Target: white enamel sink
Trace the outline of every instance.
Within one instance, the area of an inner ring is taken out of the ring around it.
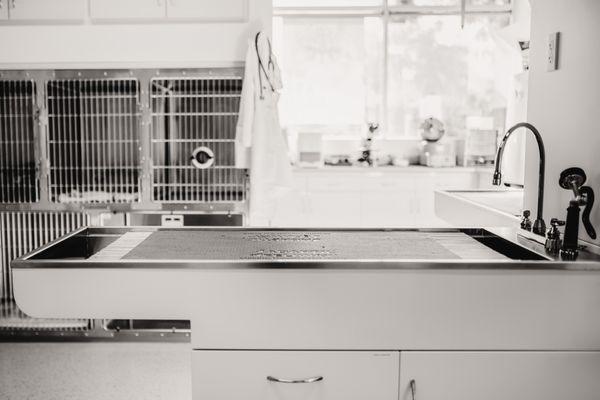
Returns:
[[[506,227],[513,227],[518,226],[522,212],[524,195],[522,190],[445,190],[435,192],[435,207],[437,216],[456,226],[467,227],[485,226]]]

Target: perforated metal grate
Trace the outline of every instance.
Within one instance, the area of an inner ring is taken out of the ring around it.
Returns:
[[[6,80],[0,82],[0,203],[22,203],[35,202],[39,200],[39,185],[37,177],[37,167],[35,151],[35,136],[36,112],[35,99],[36,93],[34,81],[27,81]]]
[[[139,103],[140,89],[138,79],[87,79],[85,80],[55,80],[47,82],[48,134],[48,144],[50,163],[50,195],[53,202],[71,203],[75,202],[98,203],[125,203],[139,201],[139,192],[140,110]]]
[[[15,259],[49,242],[82,226],[90,224],[89,216],[82,213],[54,212],[0,212],[0,247],[1,251],[0,264],[1,275],[0,296],[0,328],[39,329],[76,329],[87,328],[89,321],[85,320],[37,320],[30,318],[20,311],[15,303],[13,293],[13,285],[10,262]]]
[[[416,259],[455,259],[459,257],[445,246],[448,235],[423,232],[399,231],[267,231],[254,230],[248,231],[175,230],[154,231],[142,242],[125,255],[123,259],[195,260],[227,260],[231,261],[244,260],[310,260],[314,261],[331,260],[393,260]],[[475,241],[460,232],[449,235],[452,240],[466,241],[469,245],[480,247]]]
[[[240,202],[246,199],[246,171],[235,167],[234,141],[242,86],[241,74],[236,76],[189,78],[184,79],[178,78],[153,79],[151,85],[153,185],[153,197],[155,201],[175,203],[190,202]],[[194,150],[201,147],[207,148],[214,156],[213,164],[205,169],[197,168],[192,161]]]

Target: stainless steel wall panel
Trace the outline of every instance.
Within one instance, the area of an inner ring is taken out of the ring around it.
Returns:
[[[28,317],[19,310],[15,303],[13,293],[13,285],[10,262],[15,259],[75,229],[90,224],[89,215],[82,213],[52,212],[0,212],[0,269],[2,276],[0,288],[0,329],[14,328],[25,329],[53,329],[57,327],[61,329],[78,329],[89,326],[89,320],[54,321],[50,320],[35,320]]]

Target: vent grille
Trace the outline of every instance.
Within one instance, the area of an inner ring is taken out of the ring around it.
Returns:
[[[139,104],[140,89],[138,79],[109,79],[95,80],[54,80],[47,82],[48,134],[48,144],[50,163],[50,191],[51,201],[65,203],[127,203],[139,201],[139,155],[140,119],[141,115]]]
[[[210,77],[184,79],[178,78],[152,79],[151,86],[153,183],[153,197],[155,201],[175,203],[192,202],[240,202],[246,200],[246,170],[235,168],[235,134],[242,87],[242,76]],[[211,154],[211,165],[204,169],[198,168],[192,161],[192,156],[198,148],[206,148]]]
[[[0,328],[63,329],[80,329],[88,326],[88,320],[74,320],[60,321],[41,319],[41,320],[29,318],[19,310],[14,301],[12,276],[10,262],[15,259],[53,240],[78,228],[89,224],[90,220],[88,214],[78,213],[40,212],[0,212],[0,245],[1,250],[0,267],[1,271],[0,300]]]
[[[35,202],[39,200],[39,184],[37,178],[37,173],[35,149],[36,95],[35,84],[31,81],[22,81],[9,80],[0,82],[0,203],[24,203]]]

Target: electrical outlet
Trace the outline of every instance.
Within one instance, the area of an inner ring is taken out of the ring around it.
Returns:
[[[550,34],[548,39],[547,58],[547,71],[554,71],[558,69],[558,54],[560,32],[555,32]]]

